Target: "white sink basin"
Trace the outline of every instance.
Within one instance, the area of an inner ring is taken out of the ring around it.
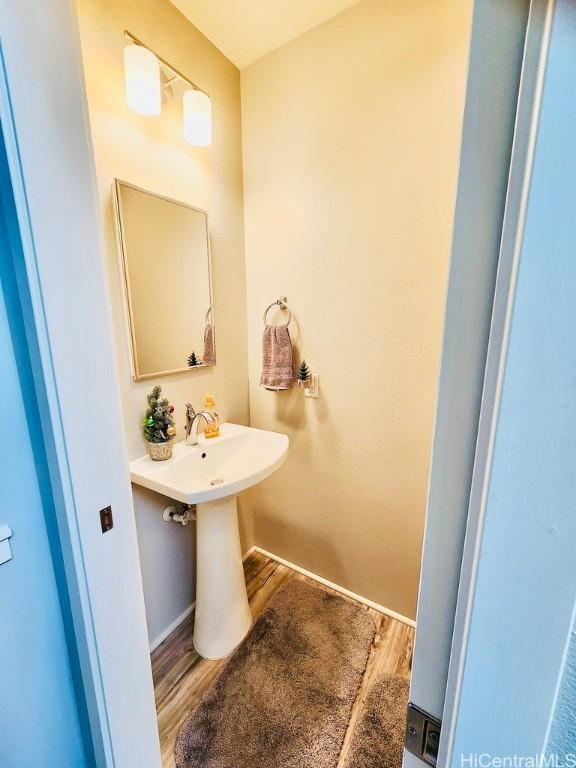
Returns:
[[[286,459],[289,441],[287,435],[233,424],[226,423],[220,426],[220,437],[207,439],[201,436],[197,446],[187,446],[183,441],[174,446],[172,459],[164,461],[153,461],[148,455],[130,462],[131,482],[163,494],[183,503],[195,504],[235,495],[268,477],[283,464]]]
[[[172,459],[156,462],[145,456],[130,462],[130,470],[132,482],[186,504],[196,504],[197,550],[196,604],[193,642],[198,653],[206,658],[215,659],[227,656],[242,640],[250,628],[252,621],[244,580],[238,522],[236,497],[238,493],[267,478],[283,464],[287,456],[289,439],[282,434],[227,423],[220,426],[220,437],[207,439],[200,436],[198,446],[187,446],[182,442],[175,444]]]

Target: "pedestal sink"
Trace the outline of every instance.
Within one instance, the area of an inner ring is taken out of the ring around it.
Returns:
[[[226,423],[220,426],[220,437],[208,439],[201,437],[197,446],[187,446],[182,442],[175,445],[172,459],[156,462],[145,456],[130,462],[131,481],[183,503],[196,505],[197,533],[197,570],[194,645],[199,654],[206,658],[215,659],[227,656],[247,634],[252,622],[244,580],[237,511],[237,494],[264,480],[276,471],[286,460],[289,441],[287,435]]]

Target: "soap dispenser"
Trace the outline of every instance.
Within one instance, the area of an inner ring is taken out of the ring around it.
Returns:
[[[213,395],[206,395],[204,402],[204,411],[209,413],[212,417],[214,421],[205,424],[204,432],[206,438],[216,437],[219,436],[219,419],[214,398]]]

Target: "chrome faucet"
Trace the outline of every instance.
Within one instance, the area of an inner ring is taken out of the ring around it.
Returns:
[[[189,435],[193,418],[196,414],[192,404],[188,403],[186,405],[186,424],[185,428],[186,438]]]
[[[210,424],[215,422],[213,416],[208,412],[201,412],[195,413],[194,409],[191,404],[187,403],[186,406],[186,423],[185,432],[186,436],[185,443],[187,445],[193,446],[198,444],[198,428],[201,418],[205,420],[206,424]]]

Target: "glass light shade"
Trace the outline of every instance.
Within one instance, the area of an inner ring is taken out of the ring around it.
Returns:
[[[158,115],[161,111],[161,89],[160,64],[154,53],[139,45],[128,45],[124,50],[125,79],[127,102],[131,109],[143,115]]]
[[[183,96],[183,128],[185,140],[194,146],[203,147],[211,145],[212,122],[211,109],[211,101],[209,96],[201,91],[197,90],[187,90]]]

